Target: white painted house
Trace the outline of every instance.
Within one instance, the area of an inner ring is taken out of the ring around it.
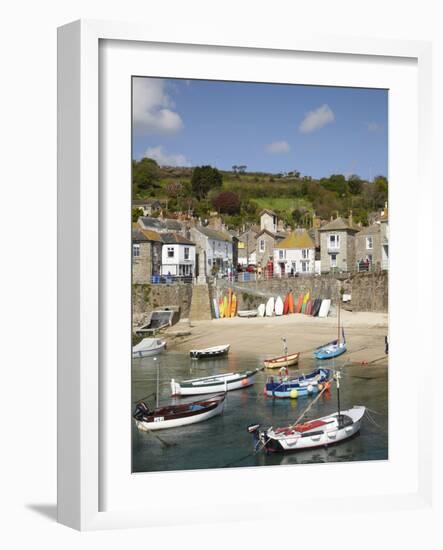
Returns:
[[[315,244],[305,229],[296,229],[287,237],[275,245],[274,252],[274,275],[278,276],[293,275],[297,273],[302,274],[312,274],[315,270]]]
[[[217,231],[208,227],[198,226],[190,229],[192,240],[196,242],[198,259],[197,264],[197,276],[204,278],[210,276],[221,276],[226,275],[233,270],[233,248],[232,237],[227,233],[221,231]]]
[[[162,250],[162,254],[161,275],[165,276],[182,277],[195,277],[196,244],[179,234],[169,233],[160,235],[163,243]]]

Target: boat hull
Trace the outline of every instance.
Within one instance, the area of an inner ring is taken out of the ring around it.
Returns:
[[[313,352],[316,359],[322,360],[329,359],[337,357],[341,355],[347,351],[347,346],[343,344],[336,346],[328,346],[324,348],[321,348]]]
[[[219,346],[211,348],[196,350],[190,350],[190,356],[195,359],[208,358],[220,356],[227,354],[231,346],[227,345],[225,346]]]
[[[326,383],[330,378],[332,372],[328,369],[319,369],[308,375],[285,381],[284,380],[275,382],[271,380],[266,383],[265,388],[265,395],[269,397],[282,398],[295,398],[308,396],[317,394],[320,390],[319,384]]]
[[[264,366],[271,369],[275,368],[288,367],[293,366],[297,364],[299,360],[300,353],[296,353],[294,354],[287,354],[289,355],[266,360],[264,360]]]
[[[202,412],[196,411],[192,411],[187,414],[185,412],[182,416],[175,418],[170,418],[159,416],[154,416],[152,421],[138,420],[134,418],[137,428],[141,431],[147,432],[173,428],[189,425],[207,420],[218,415],[222,414],[224,407],[224,397],[219,400],[214,402],[214,406],[206,409]]]
[[[360,429],[363,416],[366,408],[361,406],[341,412],[341,416],[349,421],[344,423],[343,427],[339,426],[337,420],[337,413],[318,420],[323,420],[329,422],[322,428],[300,433],[295,432],[291,434],[278,433],[271,429],[261,432],[260,439],[268,452],[290,452],[303,450],[320,447],[325,447],[342,442],[352,437],[358,433]]]
[[[211,393],[218,393],[227,391],[231,391],[248,387],[255,383],[255,377],[258,373],[258,369],[254,371],[249,371],[246,373],[231,374],[231,379],[226,379],[226,382],[221,376],[217,381],[217,377],[214,377],[206,381],[204,380],[192,382],[193,381],[176,382],[171,379],[171,389],[172,395],[179,395],[183,396],[194,395],[201,395]]]
[[[135,358],[140,358],[158,355],[164,351],[166,347],[166,342],[163,342],[161,345],[156,348],[152,349],[141,350],[135,351],[132,352],[132,357]]]

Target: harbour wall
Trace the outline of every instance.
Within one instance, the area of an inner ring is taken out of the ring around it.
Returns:
[[[312,297],[330,298],[334,305],[341,289],[345,294],[351,294],[352,298],[351,303],[345,307],[354,311],[383,312],[388,312],[388,275],[386,271],[368,273],[358,273],[346,276],[323,275],[319,276],[307,276],[284,279],[261,280],[237,283],[221,279],[209,287],[209,296],[218,300],[227,293],[229,287],[236,293],[238,301],[238,309],[256,309],[260,303],[264,302],[271,296],[285,296],[288,292],[292,291],[296,297],[309,291]],[[146,321],[153,310],[157,308],[172,306],[178,307],[181,319],[190,317],[193,292],[196,287],[190,284],[164,284],[160,285],[144,284],[134,284],[132,288],[133,306],[133,324],[138,325]],[[194,308],[197,312],[196,319],[204,319],[208,318],[201,305],[197,309],[194,303]]]
[[[138,325],[147,321],[151,312],[158,308],[172,306],[179,307],[180,318],[188,318],[191,305],[193,289],[193,285],[176,283],[178,284],[132,284],[132,302],[133,324]]]

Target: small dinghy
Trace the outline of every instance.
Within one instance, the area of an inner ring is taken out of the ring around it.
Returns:
[[[200,422],[221,414],[223,411],[226,393],[219,395],[215,395],[206,399],[184,404],[171,405],[160,407],[150,410],[149,406],[142,400],[137,405],[133,415],[137,428],[142,431],[146,432],[183,426]]]
[[[325,386],[291,426],[279,428],[268,428],[260,431],[260,424],[249,425],[247,429],[249,433],[253,434],[255,442],[255,452],[262,449],[268,452],[277,452],[296,451],[320,447],[324,447],[341,442],[355,435],[360,429],[362,420],[367,408],[363,406],[355,406],[347,410],[340,410],[340,372],[335,372],[334,377],[337,387],[337,411],[329,415],[302,423],[300,421],[326,390]]]
[[[265,387],[265,395],[269,397],[282,398],[297,398],[316,394],[323,389],[323,385],[329,380],[332,374],[332,370],[320,368],[315,370],[308,374],[303,374],[297,378],[288,379],[287,376],[275,377],[270,377],[267,381]]]
[[[261,317],[265,317],[266,305],[262,303],[262,304],[259,305],[257,310],[258,312],[258,316]]]
[[[224,345],[215,346],[207,348],[190,350],[190,356],[196,359],[214,357],[224,355],[229,352],[230,344]]]
[[[298,362],[300,354],[299,352],[291,354],[264,360],[264,366],[267,368],[277,368],[295,366]]]
[[[166,342],[159,339],[153,338],[145,338],[135,346],[133,348],[132,354],[133,358],[139,358],[156,355],[162,352],[166,347]]]
[[[275,301],[274,297],[270,297],[272,298],[269,298],[266,304],[265,311],[265,315],[268,317],[272,316],[274,313],[275,305]]]
[[[284,303],[281,297],[282,296],[278,296],[275,301],[275,313],[278,317],[279,316],[283,315],[284,309]]]
[[[193,395],[206,394],[216,392],[230,391],[238,389],[245,388],[254,384],[256,375],[262,369],[257,369],[233,373],[222,374],[177,382],[173,378],[171,381],[171,389],[172,395]]]
[[[300,356],[300,352],[295,353],[291,354],[288,354],[287,342],[285,337],[282,337],[284,355],[264,360],[264,366],[267,368],[280,368],[293,366],[297,364]]]
[[[239,310],[237,313],[238,316],[241,317],[245,318],[256,317],[258,316],[258,310],[256,309],[252,310]]]
[[[347,351],[346,341],[343,326],[341,332],[342,334],[340,338],[340,299],[338,299],[338,315],[337,319],[338,324],[337,328],[338,332],[338,336],[337,339],[316,348],[313,353],[315,358],[321,360],[327,359],[331,359],[337,357],[341,355]]]

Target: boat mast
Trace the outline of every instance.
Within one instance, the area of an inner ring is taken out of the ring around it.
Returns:
[[[341,417],[340,408],[340,383],[341,373],[338,371],[336,371],[335,375],[337,390],[337,400],[338,420],[339,425],[340,423],[340,415]]]
[[[340,292],[339,290],[338,297],[338,339],[338,344],[340,344]]]
[[[156,388],[156,408],[160,407],[159,406],[159,364],[158,359],[157,357],[153,357],[154,361],[156,361],[157,368],[156,375],[157,373]]]

